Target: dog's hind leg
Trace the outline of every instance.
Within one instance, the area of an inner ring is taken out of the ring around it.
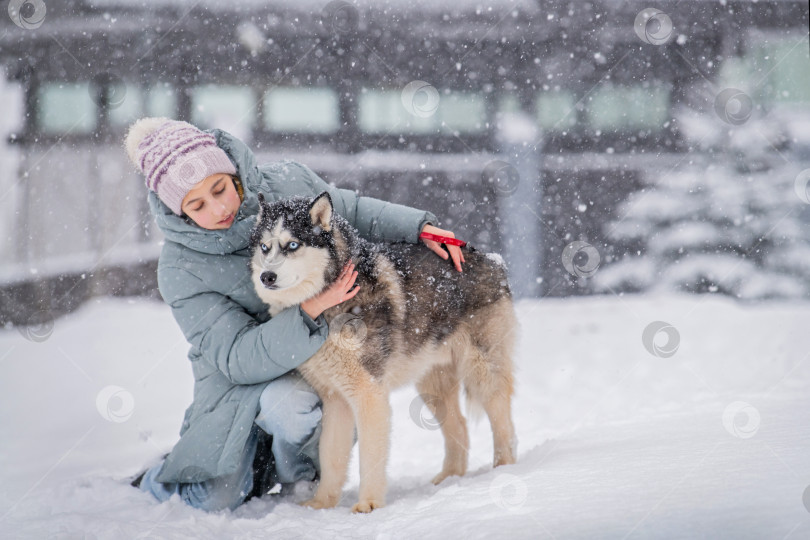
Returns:
[[[339,501],[343,486],[345,482],[354,438],[354,416],[351,408],[346,400],[336,392],[322,394],[323,405],[322,430],[319,446],[319,452],[321,467],[320,481],[314,497],[302,505],[318,509],[335,507]]]
[[[464,373],[463,379],[468,398],[472,401],[482,405],[489,418],[493,434],[494,457],[493,462],[494,466],[516,463],[517,441],[511,414],[511,401],[514,385],[512,354],[514,345],[517,322],[511,302],[506,299],[488,307],[484,316],[476,318],[486,322],[474,332],[473,344],[462,366]]]
[[[440,424],[445,443],[445,456],[442,471],[432,479],[433,484],[438,484],[449,476],[462,476],[467,472],[469,440],[466,422],[459,405],[459,382],[456,363],[434,366],[417,384],[417,388],[423,400],[435,418]]]
[[[511,392],[506,390],[506,383],[503,388],[495,390],[483,404],[489,418],[493,434],[494,457],[493,462],[494,467],[507,464],[514,464],[516,460],[517,441],[511,416]]]
[[[494,458],[492,465],[496,466],[515,463],[517,442],[511,415],[511,398],[513,391],[512,374],[491,370],[484,355],[480,354],[471,361],[476,367],[467,373],[464,379],[465,389],[470,400],[483,406],[491,425],[493,436]]]
[[[386,468],[389,452],[391,411],[387,393],[384,388],[369,379],[359,382],[354,394],[348,398],[355,413],[358,430],[360,477],[359,502],[353,506],[352,511],[366,513],[384,506],[386,489]]]

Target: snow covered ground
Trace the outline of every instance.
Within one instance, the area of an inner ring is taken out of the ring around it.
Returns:
[[[522,326],[514,416],[520,442],[518,464],[492,470],[490,429],[485,419],[472,427],[469,475],[434,486],[429,481],[441,466],[443,447],[441,436],[424,417],[411,415],[415,390],[399,390],[392,398],[394,419],[388,506],[369,515],[352,515],[349,510],[357,495],[356,454],[343,501],[336,510],[314,511],[268,497],[251,501],[231,513],[206,514],[174,500],[161,504],[129,486],[126,479],[170,449],[192,392],[185,342],[165,305],[151,301],[115,298],[94,299],[72,315],[56,320],[51,336],[40,342],[25,339],[17,329],[0,329],[0,538],[466,538],[810,538],[810,410],[810,303],[739,304],[723,296],[607,296],[519,302],[518,311]],[[656,320],[670,324],[653,336]]]

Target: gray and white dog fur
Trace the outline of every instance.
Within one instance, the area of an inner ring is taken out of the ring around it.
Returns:
[[[464,475],[467,469],[469,440],[466,422],[459,405],[459,388],[463,382],[468,404],[482,406],[489,418],[494,438],[494,466],[515,463],[517,441],[511,416],[511,400],[513,393],[513,353],[517,322],[503,263],[472,248],[466,248],[463,273],[419,243],[372,243],[360,237],[354,228],[333,210],[331,199],[326,191],[314,199],[298,197],[269,204],[259,195],[261,209],[250,238],[252,279],[259,297],[270,306],[271,315],[315,296],[333,283],[349,260],[355,262],[360,290],[355,297],[323,312],[331,332],[322,348],[297,369],[319,394],[323,403],[322,432],[320,443],[321,478],[316,493],[305,505],[316,508],[332,508],[339,502],[357,426],[361,478],[358,503],[351,510],[364,513],[385,505],[387,461],[390,437],[390,391],[413,382],[440,425],[446,443],[443,469],[432,481],[437,484],[451,475]]]

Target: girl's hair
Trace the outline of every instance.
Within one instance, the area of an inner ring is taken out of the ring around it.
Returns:
[[[240,201],[244,203],[244,190],[241,181],[237,176],[233,175],[231,175],[231,177],[234,183],[236,189],[240,197]]]

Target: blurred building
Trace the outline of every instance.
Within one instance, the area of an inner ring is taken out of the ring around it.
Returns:
[[[139,116],[167,116],[233,132],[255,150],[261,162],[289,158],[306,163],[330,182],[370,195],[431,210],[443,219],[442,225],[482,249],[505,254],[518,296],[587,294],[588,251],[570,247],[574,241],[592,246],[604,265],[635,246],[606,243],[603,229],[629,194],[645,187],[650,172],[677,167],[686,157],[730,151],[722,131],[742,115],[780,119],[772,150],[735,156],[740,166],[765,167],[782,152],[807,153],[810,146],[802,113],[810,102],[807,1],[661,1],[657,11],[638,1],[459,0],[446,2],[392,0],[326,1],[11,0],[7,17],[0,17],[0,61],[7,79],[0,84],[6,147],[0,152],[0,288],[3,298],[0,320],[26,320],[34,309],[67,312],[93,294],[156,294],[154,270],[161,236],[148,213],[143,182],[128,163],[120,144],[126,127]],[[721,126],[713,148],[700,143]],[[726,88],[740,92],[723,99]]]

